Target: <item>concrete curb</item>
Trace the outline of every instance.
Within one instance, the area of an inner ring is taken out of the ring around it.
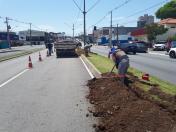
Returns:
[[[101,77],[101,73],[88,59],[83,55],[81,55],[81,57],[84,62],[91,72],[96,78],[101,78],[102,76]]]

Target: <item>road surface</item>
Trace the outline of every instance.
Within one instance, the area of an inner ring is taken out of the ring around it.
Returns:
[[[176,69],[175,71],[176,63],[176,59],[173,59],[169,58],[169,56],[162,53],[157,54],[157,50],[156,52],[152,52],[151,54],[145,53],[138,53],[135,55],[129,55],[130,59],[130,63],[131,67],[133,67],[144,72],[148,73],[161,79],[167,81],[171,83],[176,84]],[[94,46],[90,49],[94,52],[99,53],[99,54],[104,56],[108,56],[109,49],[105,46]]]
[[[62,58],[58,59],[54,56],[47,58],[45,58],[43,62],[34,62],[34,68],[26,71],[22,74],[16,78],[0,88],[0,132],[93,132],[92,124],[93,122],[91,118],[87,118],[86,115],[88,113],[87,109],[89,105],[85,97],[88,93],[88,89],[86,85],[87,81],[91,78],[79,58]],[[15,59],[7,62],[3,62],[3,65],[1,65],[0,69],[3,74],[4,78],[1,76],[0,86],[6,79],[11,77],[18,73],[24,70],[26,66],[26,57]],[[35,59],[35,54],[32,58],[37,61],[38,55]],[[13,70],[13,75],[11,73]],[[9,65],[9,67],[5,66]]]

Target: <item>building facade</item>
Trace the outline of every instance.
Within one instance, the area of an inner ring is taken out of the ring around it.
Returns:
[[[127,41],[132,39],[129,33],[139,28],[135,27],[126,27],[120,26],[122,27],[112,27],[112,40],[115,44],[117,42],[117,38],[118,36],[118,40],[121,42],[127,42]],[[96,30],[93,31],[93,35],[94,37],[98,42],[107,43],[109,42],[110,32],[110,27],[103,27],[101,28],[100,28]]]
[[[7,40],[7,32],[0,32],[0,49],[9,48],[9,44]],[[22,45],[18,42],[19,40],[19,36],[14,32],[9,32],[10,43],[12,47],[13,46]]]
[[[166,41],[170,38],[174,36],[176,36],[176,19],[170,18],[162,20],[157,24],[161,25],[165,25],[163,26],[169,30],[165,33],[161,35],[158,35],[156,39],[159,41]]]
[[[35,45],[38,44],[38,45],[43,44],[44,44],[45,40],[45,32],[41,31],[33,30],[31,30],[31,38],[30,35],[30,30],[25,30],[27,31],[19,31],[19,40],[24,41],[30,42]]]
[[[154,23],[154,16],[146,14],[143,15],[145,16],[140,16],[138,19],[137,23],[137,27],[142,28],[146,26],[147,25]]]

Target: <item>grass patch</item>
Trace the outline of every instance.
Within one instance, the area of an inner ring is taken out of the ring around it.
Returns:
[[[40,49],[28,50],[30,51],[25,51],[18,53],[10,55],[4,56],[5,57],[0,57],[0,62],[8,60],[15,58],[16,58],[30,54],[35,52],[43,50],[45,48],[38,48]]]
[[[103,73],[110,72],[113,66],[114,66],[114,62],[110,59],[106,57],[95,54],[90,54],[90,57],[88,57],[88,61],[89,59],[101,73]],[[161,90],[166,93],[169,94],[176,95],[176,85],[170,83],[162,80],[156,77],[152,76],[150,76],[150,83],[153,84],[158,84]],[[129,73],[131,73],[139,78],[141,78],[142,74],[144,73],[134,68],[130,67],[128,70]],[[136,84],[139,86],[142,88],[143,88],[144,91],[148,91],[149,90],[149,86],[145,84]],[[116,68],[115,68],[113,72],[116,72]]]

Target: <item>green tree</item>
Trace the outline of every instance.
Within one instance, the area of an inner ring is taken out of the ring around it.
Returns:
[[[171,40],[176,41],[176,35],[172,37]]]
[[[169,30],[162,25],[159,25],[155,23],[153,24],[147,25],[145,26],[145,30],[147,34],[147,39],[148,37],[149,42],[155,41],[156,40],[156,36],[159,35],[163,34]]]
[[[167,3],[162,7],[158,9],[156,13],[155,13],[157,18],[161,19],[172,18],[176,18],[176,0],[173,0]]]

